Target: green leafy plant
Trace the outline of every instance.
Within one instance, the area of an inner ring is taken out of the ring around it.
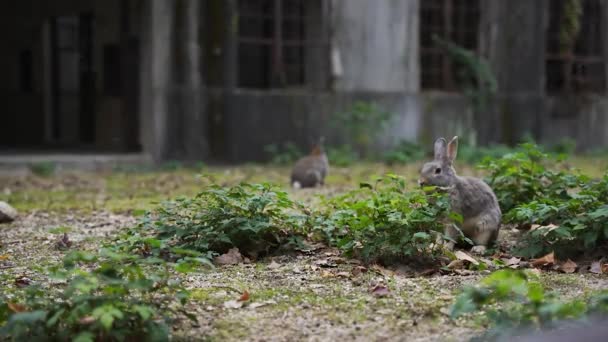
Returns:
[[[336,113],[332,117],[330,123],[335,129],[345,134],[347,141],[353,145],[363,158],[370,157],[370,149],[376,138],[383,132],[393,115],[391,112],[381,109],[377,104],[360,101],[353,104],[348,110]]]
[[[10,299],[4,297],[0,309],[0,335],[15,341],[29,340],[80,341],[121,341],[125,340],[140,341],[168,341],[169,333],[167,321],[172,314],[179,314],[171,303],[185,303],[188,293],[172,275],[172,268],[160,258],[142,258],[136,255],[117,253],[109,249],[102,249],[99,254],[76,251],[65,256],[63,266],[56,266],[49,269],[50,277],[55,281],[55,286],[30,285],[19,294]]]
[[[458,67],[458,81],[477,112],[481,112],[486,109],[490,100],[496,93],[498,89],[498,82],[488,62],[482,57],[475,54],[474,52],[442,38],[438,36],[434,35],[432,39],[437,46],[445,51],[447,55]]]
[[[343,195],[325,201],[326,209],[316,219],[313,229],[331,244],[337,246],[349,255],[362,258],[367,261],[376,260],[388,260],[398,258],[420,256],[433,256],[438,251],[431,246],[443,227],[440,219],[448,214],[448,201],[441,193],[426,193],[421,190],[405,192],[405,179],[395,175],[388,175],[377,180],[376,184],[362,183],[360,188]]]
[[[483,146],[475,146],[466,142],[466,140],[462,140],[459,144],[458,156],[458,160],[470,164],[476,164],[486,159],[499,159],[508,154],[512,153],[517,152],[517,148],[510,147],[505,145],[495,144],[497,145]]]
[[[492,187],[498,198],[503,213],[507,213],[516,206],[539,199],[549,197],[568,198],[567,189],[577,187],[582,179],[578,175],[549,167],[555,165],[564,159],[546,154],[536,145],[529,143],[520,144],[520,150],[505,155],[499,159],[487,158],[480,164],[480,168],[489,171],[485,181]]]
[[[484,310],[490,322],[490,329],[479,339],[484,340],[494,340],[500,337],[505,337],[518,331],[532,329],[532,330],[553,328],[556,322],[568,319],[578,319],[588,314],[598,312],[608,313],[608,292],[602,292],[593,296],[588,300],[575,299],[563,302],[556,293],[547,293],[539,281],[538,277],[530,272],[504,269],[497,271],[482,280],[478,286],[467,287],[457,298],[451,309],[451,318],[456,318],[468,313]]]
[[[53,175],[56,171],[57,167],[56,163],[52,162],[37,162],[39,163],[34,163],[29,165],[29,168],[32,173],[38,176],[43,177],[48,177]]]
[[[551,251],[555,251],[562,256],[590,250],[605,243],[608,239],[608,173],[599,181],[592,182],[583,176],[578,176],[577,188],[565,188],[563,193],[558,196],[540,198],[516,207],[507,214],[508,221],[520,225],[534,224],[533,228],[524,235],[524,244],[520,246],[518,253],[527,256],[534,256]]]
[[[288,165],[293,163],[304,154],[302,152],[293,142],[286,142],[282,144],[271,144],[264,147],[265,152],[269,155],[271,163],[277,165]]]
[[[535,144],[527,143],[521,145],[521,150],[506,155],[499,159],[486,159],[480,166],[489,171],[487,181],[497,195],[503,214],[503,222],[515,224],[522,228],[531,229],[523,235],[523,239],[516,252],[521,255],[531,257],[552,251],[564,256],[586,251],[601,245],[608,240],[608,175],[596,182],[575,170],[557,169],[564,156],[558,157],[543,152]]]
[[[297,234],[304,233],[304,223],[307,218],[301,211],[301,206],[289,198],[287,193],[270,184],[251,184],[244,183],[231,187],[223,187],[213,184],[193,198],[181,198],[164,202],[155,210],[147,214],[140,222],[140,229],[151,233],[166,246],[181,249],[198,251],[208,257],[224,252],[233,247],[237,247],[243,252],[254,256],[260,253],[266,253],[287,243],[298,243]]]

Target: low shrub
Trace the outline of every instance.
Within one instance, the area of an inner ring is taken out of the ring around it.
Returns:
[[[486,180],[496,193],[503,213],[503,222],[514,224],[529,231],[524,234],[522,242],[515,252],[523,256],[532,257],[554,251],[561,257],[592,249],[608,241],[608,176],[595,181],[575,170],[567,170],[560,165],[564,157],[547,154],[533,144],[528,143],[521,145],[520,151],[508,154],[499,159],[486,159],[480,166],[489,171]]]
[[[376,184],[362,183],[359,189],[325,201],[325,211],[317,216],[313,229],[332,245],[337,246],[348,255],[362,258],[367,261],[380,260],[417,256],[434,256],[438,251],[431,246],[443,228],[441,218],[448,215],[448,200],[440,193],[429,194],[421,190],[406,192],[404,179],[395,175],[388,175],[377,180]]]
[[[482,169],[487,170],[486,182],[491,186],[498,198],[501,209],[505,213],[519,205],[543,198],[550,197],[567,197],[567,189],[575,188],[582,182],[578,174],[555,169],[563,159],[543,152],[538,146],[530,143],[521,144],[519,151],[506,154],[500,158],[487,158],[478,166]]]
[[[561,256],[571,255],[576,253],[588,251],[608,242],[608,173],[600,181],[592,182],[581,176],[576,188],[564,188],[564,193],[557,196],[541,198],[518,206],[511,210],[507,215],[506,220],[521,226],[531,225],[532,229],[525,234],[523,244],[517,252],[525,256],[535,256],[554,251]]]
[[[600,292],[591,296],[587,299],[561,300],[557,294],[546,292],[536,275],[530,272],[504,269],[497,271],[482,280],[478,286],[467,287],[457,298],[451,309],[451,318],[456,318],[468,313],[484,310],[490,323],[490,328],[478,340],[494,340],[523,331],[554,328],[557,323],[566,320],[579,319],[592,314],[608,314],[608,292]]]
[[[506,155],[510,153],[517,152],[517,148],[510,147],[505,145],[498,144],[486,146],[474,146],[464,141],[459,144],[458,159],[463,162],[470,164],[476,164],[486,159],[499,159]]]
[[[223,253],[236,246],[242,252],[254,256],[271,251],[286,244],[301,244],[300,233],[305,233],[305,224],[307,217],[303,213],[300,205],[290,199],[287,193],[270,184],[253,184],[243,183],[230,187],[212,185],[192,198],[184,197],[164,202],[156,209],[146,214],[139,224],[140,230],[152,235],[155,246],[161,246],[181,250],[197,251],[207,257]]]
[[[155,258],[141,258],[137,255],[117,253],[103,248],[98,255],[84,252],[73,252],[65,256],[63,265],[49,269],[49,276],[55,282],[50,285],[30,285],[9,297],[8,292],[0,305],[0,336],[4,339],[15,341],[49,340],[58,341],[169,341],[169,330],[167,322],[173,314],[177,314],[177,309],[171,303],[184,303],[188,296],[187,292],[172,275],[172,268],[162,260]]]

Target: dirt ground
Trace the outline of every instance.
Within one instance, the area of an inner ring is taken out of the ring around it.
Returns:
[[[454,297],[463,286],[475,283],[490,271],[469,271],[458,274],[435,273],[429,276],[418,275],[405,265],[391,269],[370,265],[362,266],[360,262],[342,257],[338,251],[317,245],[315,250],[267,258],[250,263],[206,269],[188,276],[187,283],[193,294],[188,310],[197,316],[198,323],[182,320],[175,323],[173,332],[174,340],[251,341],[337,341],[463,341],[483,330],[486,322],[482,314],[454,321],[446,315]],[[15,278],[25,276],[36,282],[45,282],[44,267],[59,261],[66,252],[55,249],[59,227],[68,230],[73,249],[94,249],[121,229],[131,226],[137,221],[134,215],[139,210],[151,208],[156,201],[180,195],[193,195],[208,182],[198,177],[200,173],[210,174],[216,183],[227,185],[242,181],[272,181],[285,185],[289,172],[288,168],[253,166],[149,172],[66,173],[44,177],[31,174],[0,176],[0,198],[14,205],[21,213],[14,223],[0,225],[0,254],[6,257],[0,263],[0,290],[8,294],[15,289]],[[294,198],[312,205],[316,203],[318,194],[330,195],[341,193],[376,175],[391,172],[404,175],[414,184],[417,165],[397,168],[371,164],[348,169],[333,169],[325,189],[291,191]],[[544,285],[567,298],[607,287],[608,282],[606,275],[546,272],[541,275]],[[250,294],[250,301],[241,307],[231,307],[225,303],[239,298],[245,290]],[[372,288],[387,288],[378,294]],[[475,170],[467,169],[462,173],[473,174]],[[508,239],[506,229],[502,239]]]

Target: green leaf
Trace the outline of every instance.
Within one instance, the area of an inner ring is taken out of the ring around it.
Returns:
[[[418,232],[413,234],[413,237],[417,239],[426,240],[430,239],[431,237],[428,233],[424,232]]]
[[[58,310],[47,320],[46,325],[49,328],[57,324],[57,323],[61,317],[65,312],[65,308],[64,310],[63,308]]]
[[[42,310],[37,310],[29,312],[24,312],[16,313],[10,316],[9,323],[17,323],[25,325],[29,325],[38,324],[46,318],[47,312]]]
[[[94,342],[95,338],[95,335],[91,332],[86,331],[80,333],[74,337],[73,342]]]
[[[154,311],[151,307],[147,306],[140,305],[136,305],[132,307],[134,311],[139,314],[140,317],[145,321],[147,320],[154,315]]]
[[[98,319],[104,329],[108,332],[112,327],[113,323],[115,319],[122,319],[124,316],[122,312],[109,303],[105,305],[97,308],[92,312],[92,316],[97,319]]]

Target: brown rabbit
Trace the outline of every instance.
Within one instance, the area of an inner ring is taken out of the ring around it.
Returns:
[[[478,253],[484,252],[487,246],[496,240],[500,228],[501,212],[497,199],[493,191],[485,182],[478,178],[458,176],[453,166],[457,154],[458,142],[458,137],[454,137],[448,145],[444,138],[437,139],[434,145],[434,160],[425,164],[422,168],[419,183],[423,185],[432,185],[442,188],[448,192],[452,209],[456,213],[462,215],[463,221],[459,229],[476,244],[471,251]],[[448,224],[445,231],[445,235],[455,240],[458,236],[458,231],[454,224]],[[454,243],[450,241],[445,246],[453,250]]]
[[[313,147],[309,155],[298,160],[294,166],[291,175],[291,184],[295,189],[310,187],[315,187],[319,185],[324,185],[324,180],[329,170],[329,166],[328,159],[323,148],[323,143],[324,139],[322,136],[317,143]]]

